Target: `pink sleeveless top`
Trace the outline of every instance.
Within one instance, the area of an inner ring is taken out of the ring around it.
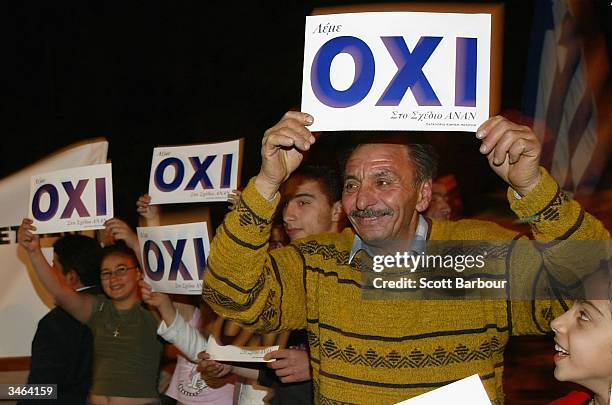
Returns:
[[[210,388],[200,376],[200,374],[197,370],[197,364],[191,362],[180,354],[177,359],[176,367],[167,391],[166,395],[177,400],[180,404],[191,405],[205,404],[216,405],[232,405],[235,385],[233,383],[229,383],[219,388]],[[199,330],[200,326],[201,315],[200,310],[196,308],[192,318],[188,323]]]

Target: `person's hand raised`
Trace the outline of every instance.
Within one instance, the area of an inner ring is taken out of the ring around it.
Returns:
[[[511,187],[521,195],[526,195],[538,185],[540,178],[539,164],[541,151],[541,144],[530,127],[517,124],[501,116],[495,116],[484,122],[477,131],[476,137],[483,140],[479,151],[487,157],[490,167]]]
[[[266,131],[263,138],[261,151],[262,159],[260,171],[256,178],[255,185],[258,191],[267,199],[272,198],[280,186],[300,164],[303,158],[303,152],[308,151],[315,141],[315,136],[306,128],[313,123],[314,118],[307,113],[288,111],[276,125]]]
[[[24,247],[28,253],[31,253],[39,249],[40,249],[39,235],[33,233],[37,228],[31,224],[33,224],[33,220],[28,218],[24,218],[21,225],[18,230],[17,237],[18,243]]]
[[[108,236],[112,237],[112,241],[123,240],[127,246],[133,250],[137,250],[139,248],[138,241],[138,237],[129,225],[124,221],[120,219],[116,218],[112,218],[104,222],[105,230]]]
[[[159,205],[151,205],[151,197],[147,194],[142,194],[138,199],[136,203],[137,211],[141,216],[150,221],[153,220],[158,220],[159,214]]]

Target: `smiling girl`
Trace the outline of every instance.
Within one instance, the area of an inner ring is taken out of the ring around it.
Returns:
[[[610,300],[611,289],[610,280],[607,269],[597,272],[586,281],[585,285],[587,293],[586,299],[577,300],[571,309],[551,322],[551,326],[555,334],[555,378],[560,381],[568,381],[576,383],[590,390],[590,394],[572,393],[566,397],[551,403],[551,405],[571,404],[610,405],[610,394],[612,378],[612,304]]]
[[[35,229],[30,219],[24,219],[18,233],[19,242],[26,250],[41,282],[54,298],[57,304],[76,319],[90,328],[94,338],[94,354],[93,381],[89,400],[92,405],[131,405],[160,404],[157,389],[158,372],[162,348],[162,343],[158,340],[156,332],[158,321],[142,304],[138,286],[141,274],[137,259],[132,249],[122,245],[113,245],[104,248],[102,258],[100,273],[101,284],[106,296],[94,296],[77,293],[68,286],[55,267],[50,265],[42,254],[39,241],[39,235],[34,234]],[[107,222],[107,230],[111,229],[114,236],[134,244],[134,234],[123,221],[112,219]]]

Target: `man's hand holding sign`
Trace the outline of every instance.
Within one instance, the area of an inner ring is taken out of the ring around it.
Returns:
[[[479,151],[486,156],[492,169],[511,187],[521,195],[525,195],[537,185],[540,179],[539,162],[541,146],[531,128],[514,123],[501,116],[495,116],[484,122],[476,132],[476,137],[482,141]],[[255,184],[258,191],[268,199],[272,199],[279,187],[300,164],[303,157],[302,152],[309,150],[316,140],[308,128],[316,120],[309,114],[300,112],[288,111],[276,125],[266,131],[262,143],[262,162],[260,171],[256,178]]]

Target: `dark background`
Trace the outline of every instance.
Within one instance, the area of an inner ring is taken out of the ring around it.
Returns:
[[[0,126],[0,179],[62,147],[82,139],[105,137],[109,142],[109,157],[113,163],[115,214],[136,225],[135,200],[147,190],[152,148],[159,145],[174,145],[246,138],[242,185],[256,173],[260,161],[259,148],[262,134],[289,109],[300,105],[304,28],[305,17],[315,7],[366,2],[282,1],[218,2],[198,1],[26,1],[4,2],[3,13],[6,46],[3,55],[5,89]],[[520,110],[533,14],[533,1],[505,1],[504,44],[502,82],[502,111]],[[458,174],[468,214],[480,211],[487,200],[479,196],[501,190],[504,186],[492,173],[477,152],[477,144],[472,134],[458,133],[445,137],[447,145],[442,150],[442,172],[454,171]],[[594,0],[608,32],[611,13],[609,2]],[[213,203],[213,225],[225,211],[225,204]],[[341,135],[328,135],[324,140],[334,146]]]

